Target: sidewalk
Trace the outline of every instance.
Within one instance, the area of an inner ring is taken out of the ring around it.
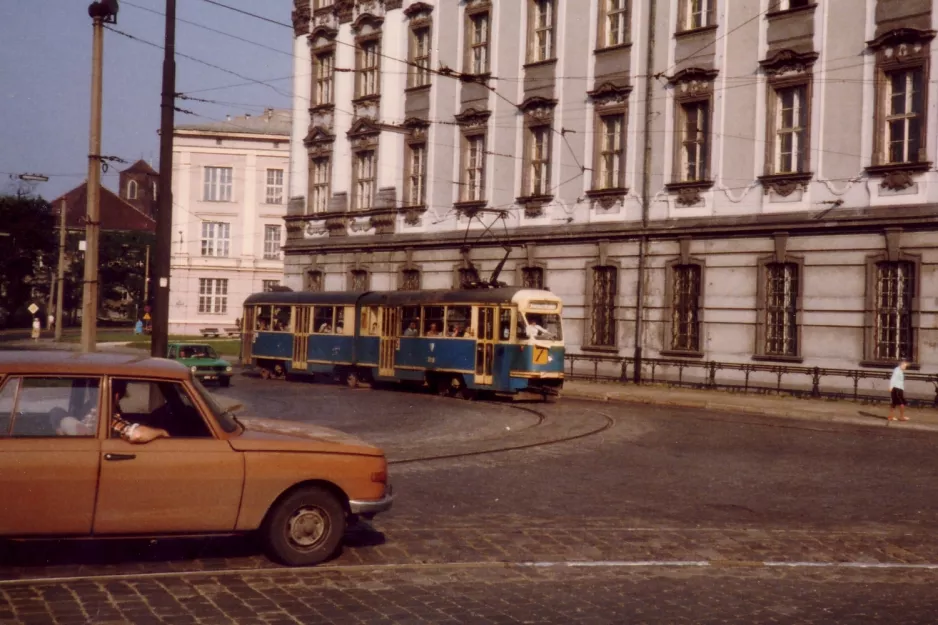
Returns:
[[[680,388],[657,384],[639,385],[565,380],[561,397],[592,400],[689,408],[820,422],[843,423],[876,427],[885,427],[938,432],[938,409],[907,409],[906,414],[910,420],[905,422],[887,421],[889,404],[866,404],[844,400],[804,399],[790,396],[747,393],[736,393],[724,391]]]

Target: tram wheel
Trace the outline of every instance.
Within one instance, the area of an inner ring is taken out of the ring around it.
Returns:
[[[273,368],[272,376],[277,379],[285,379],[286,375],[286,370],[282,363],[276,363]]]
[[[361,381],[357,372],[353,370],[351,370],[346,373],[345,380],[346,383],[349,388],[357,388],[360,384]]]
[[[271,379],[272,373],[270,369],[263,365],[260,369],[260,375],[262,379],[267,380]]]
[[[469,401],[475,400],[478,394],[476,390],[463,385],[459,392],[459,397],[464,400]]]

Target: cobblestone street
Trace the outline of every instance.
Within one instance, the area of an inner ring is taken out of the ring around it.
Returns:
[[[355,433],[386,447],[397,498],[394,510],[348,532],[343,551],[324,567],[292,570],[268,562],[250,538],[102,541],[11,545],[0,564],[0,623],[261,623],[932,623],[938,621],[938,542],[933,538],[938,519],[938,489],[930,469],[934,434],[703,412],[699,410],[562,401],[557,404],[464,402],[408,392],[364,390],[240,377],[222,396],[245,404],[245,411],[320,423]]]

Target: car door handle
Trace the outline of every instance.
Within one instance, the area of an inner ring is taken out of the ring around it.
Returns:
[[[106,461],[121,461],[132,460],[136,458],[135,454],[106,453],[104,457]]]

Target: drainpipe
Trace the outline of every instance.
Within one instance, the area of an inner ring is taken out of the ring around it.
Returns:
[[[648,226],[651,191],[652,145],[651,141],[653,90],[656,83],[654,75],[654,61],[656,14],[656,0],[649,0],[649,12],[647,20],[647,40],[645,82],[645,94],[643,144],[642,211],[642,227],[639,242],[638,273],[637,285],[633,383],[640,384],[642,380],[642,345],[645,287],[645,274],[647,239],[646,231]]]

